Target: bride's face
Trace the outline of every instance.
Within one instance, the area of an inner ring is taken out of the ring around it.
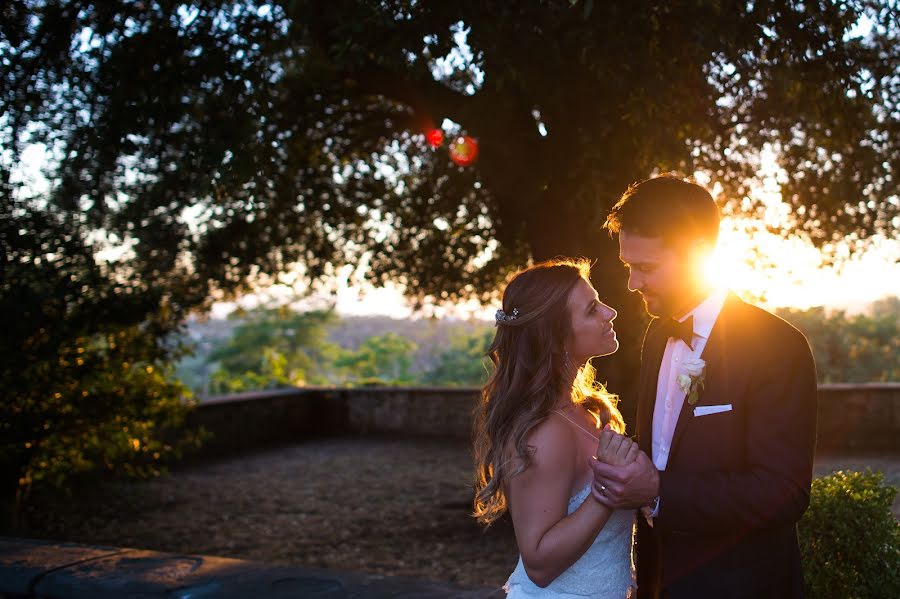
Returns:
[[[570,293],[567,306],[570,317],[571,335],[567,344],[570,360],[579,367],[591,357],[607,355],[615,352],[619,345],[612,321],[618,314],[613,308],[600,302],[597,293],[587,280],[581,279]]]

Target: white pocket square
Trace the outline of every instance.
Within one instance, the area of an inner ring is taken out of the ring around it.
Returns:
[[[723,405],[701,406],[694,407],[694,416],[696,417],[714,414],[723,412],[732,411],[732,404],[725,404]]]

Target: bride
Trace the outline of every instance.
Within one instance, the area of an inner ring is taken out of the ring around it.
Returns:
[[[588,463],[592,456],[611,464],[627,464],[637,459],[639,447],[621,434],[601,433],[601,428],[623,433],[624,421],[615,406],[616,398],[595,383],[590,357],[614,353],[619,347],[612,324],[617,312],[601,302],[589,281],[589,263],[584,260],[555,260],[537,264],[516,274],[505,289],[501,310],[496,313],[497,331],[488,354],[496,368],[482,391],[475,424],[476,495],[474,517],[487,526],[509,509],[521,558],[504,587],[508,599],[531,598],[573,599],[577,598],[622,599],[633,593],[632,535],[634,511],[612,511],[595,500],[591,493],[592,473]]]

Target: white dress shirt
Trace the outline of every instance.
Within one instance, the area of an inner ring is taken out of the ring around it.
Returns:
[[[685,398],[685,394],[676,382],[676,376],[685,373],[682,365],[687,358],[699,358],[704,349],[710,334],[727,296],[727,290],[721,290],[713,293],[695,308],[678,320],[682,322],[693,315],[693,350],[681,339],[668,338],[658,375],[656,401],[653,414],[652,431],[652,459],[657,469],[661,471],[666,470],[672,439]]]

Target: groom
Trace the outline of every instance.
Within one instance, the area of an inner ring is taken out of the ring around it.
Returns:
[[[618,236],[621,260],[629,270],[628,289],[639,292],[652,319],[644,338],[639,382],[636,436],[644,455],[630,466],[616,467],[591,459],[594,475],[593,496],[612,509],[639,508],[636,556],[639,598],[803,598],[803,584],[796,525],[808,505],[815,443],[817,385],[814,362],[806,338],[782,319],[705,284],[701,265],[716,244],[720,215],[713,199],[703,187],[671,176],[659,176],[631,186],[613,208],[604,227]]]

